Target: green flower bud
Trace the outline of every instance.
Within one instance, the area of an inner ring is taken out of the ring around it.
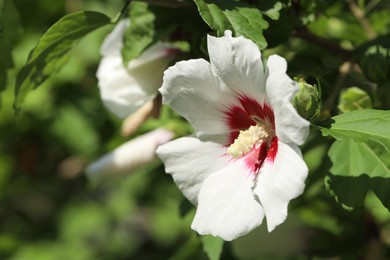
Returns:
[[[381,84],[390,80],[389,76],[390,72],[390,59],[385,57],[380,54],[369,54],[363,58],[361,62],[361,66],[363,73],[367,79],[371,81],[380,85]]]
[[[314,119],[319,115],[320,111],[319,106],[320,108],[320,94],[317,86],[309,84],[303,79],[294,78],[298,83],[299,87],[299,91],[296,95],[291,101],[294,106],[299,114],[304,118],[310,121]]]
[[[370,96],[363,90],[359,88],[355,87],[350,87],[342,92],[339,99],[338,109],[343,113],[361,109],[367,109],[372,108],[372,102]]]

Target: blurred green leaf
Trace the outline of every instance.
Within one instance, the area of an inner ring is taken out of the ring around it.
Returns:
[[[36,46],[30,53],[25,65],[20,71],[17,77],[16,82],[14,107],[17,112],[28,92],[42,84],[51,74],[62,67],[68,60],[70,52],[75,45],[82,37],[96,29],[109,23],[110,19],[105,15],[97,12],[84,11],[67,15],[63,17],[58,21],[41,37]]]
[[[92,123],[89,121],[88,117],[75,108],[71,106],[64,106],[57,113],[57,117],[52,127],[53,134],[59,137],[66,146],[71,149],[73,153],[84,155],[92,155],[97,148],[99,142],[99,138],[93,127]]]
[[[361,67],[366,78],[371,81],[378,84],[381,84],[389,81],[390,77],[389,75],[390,73],[390,58],[386,57],[384,57],[384,55],[378,54],[369,54],[363,57],[362,61],[361,62]]]
[[[210,27],[212,29],[216,31],[219,36],[223,35],[225,30],[231,30],[237,36],[243,36],[251,40],[258,45],[259,49],[265,49],[267,46],[267,42],[263,35],[263,30],[268,28],[268,22],[264,20],[263,16],[259,9],[244,3],[232,0],[195,0],[200,14],[204,20]]]
[[[356,141],[361,141],[365,142],[369,141],[373,141],[381,144],[388,149],[390,148],[390,111],[377,110],[371,109],[365,109],[363,110],[358,110],[346,113],[332,117],[333,122],[330,128],[322,128],[321,131],[324,136],[331,135],[337,139],[350,138]]]
[[[355,87],[350,87],[341,93],[339,101],[338,108],[341,112],[350,112],[355,110],[364,109],[368,109],[372,108],[372,102],[370,97],[366,92],[359,88]]]
[[[131,19],[131,23],[129,27],[126,31],[124,38],[124,46],[122,50],[122,54],[124,63],[128,63],[132,59],[136,58],[149,46],[153,43],[154,29],[153,23],[156,18],[154,14],[150,12],[146,3],[133,2],[130,6],[129,18]]]
[[[211,260],[219,260],[222,252],[224,242],[221,238],[215,237],[208,235],[204,235],[206,236],[202,236],[201,239],[203,245],[203,249],[209,258]]]
[[[6,87],[7,81],[7,70],[13,67],[13,62],[11,54],[13,48],[20,36],[21,26],[20,27],[19,15],[12,1],[13,0],[1,0],[0,3],[0,66],[0,90],[2,90]]]

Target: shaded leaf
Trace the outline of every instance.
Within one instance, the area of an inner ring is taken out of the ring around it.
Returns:
[[[251,40],[257,44],[260,49],[263,49],[267,47],[267,43],[263,35],[263,30],[268,28],[268,23],[264,19],[259,9],[244,3],[232,0],[195,0],[200,14],[205,22],[209,25],[211,29],[215,30],[219,36],[223,35],[225,30],[230,30],[237,36],[243,36]]]
[[[337,139],[332,145],[328,154],[333,165],[330,170],[332,174],[327,177],[326,181],[328,191],[344,208],[351,209],[357,206],[361,206],[368,190],[372,190],[378,197],[385,206],[389,209],[390,205],[389,197],[390,193],[384,184],[390,182],[390,111],[386,111],[366,109],[367,110],[358,110],[333,117],[334,121],[329,129],[322,129],[323,135],[331,135]]]
[[[158,41],[171,40],[170,38],[176,29],[192,32],[197,31],[202,25],[201,21],[197,12],[190,8],[184,7],[171,8],[152,5],[146,3],[136,2],[132,2],[130,6],[129,16],[131,23],[125,33],[124,40],[124,46],[122,50],[122,55],[124,63],[126,64],[131,60],[139,57],[146,48]],[[171,39],[174,40],[180,40],[180,36],[179,39]]]
[[[102,26],[110,23],[110,19],[102,13],[85,11],[70,14],[65,16],[55,23],[39,40],[35,48],[30,53],[25,66],[20,71],[17,77],[16,82],[14,108],[18,111],[26,95],[32,90],[40,85],[54,72],[61,68],[68,60],[70,52],[77,42],[85,35]]]
[[[331,196],[335,198],[338,203],[346,210],[351,210],[355,208],[363,206],[364,200],[370,190],[372,190],[383,205],[390,211],[390,189],[388,188],[390,184],[390,178],[385,178],[377,177],[371,178],[367,175],[363,174],[357,177],[352,177],[329,174],[325,179],[325,184],[328,191]]]
[[[7,70],[13,67],[13,63],[11,54],[12,50],[20,36],[21,28],[19,17],[19,14],[14,5],[13,1],[9,0],[2,0],[0,3],[0,66],[0,90],[5,89],[7,82]]]
[[[346,209],[351,209],[358,206],[362,206],[367,192],[371,189],[381,201],[386,208],[390,209],[390,190],[388,189],[390,182],[390,149],[379,143],[371,142],[358,142],[349,138],[345,138],[341,140],[336,140],[329,151],[329,156],[333,164],[330,170],[332,174],[328,175],[326,179],[327,188],[330,194]]]

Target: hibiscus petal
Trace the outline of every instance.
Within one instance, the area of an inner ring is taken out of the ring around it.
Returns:
[[[225,166],[228,160],[228,157],[224,156],[226,149],[217,143],[209,141],[210,142],[203,142],[196,138],[192,137],[182,137],[159,147],[156,152],[158,156],[164,163],[166,172],[171,174],[176,184],[183,193],[192,203],[197,204],[197,199],[200,187],[204,180],[209,174],[218,170]]]
[[[275,115],[276,134],[280,140],[286,143],[294,143],[300,145],[305,141],[309,133],[309,127],[310,123],[301,117],[290,102],[291,98],[296,94],[299,89],[297,83],[290,78],[286,73],[287,69],[287,63],[285,59],[277,55],[271,55],[267,62],[267,68],[266,75],[267,73],[266,89],[268,98]]]
[[[175,110],[188,120],[195,129],[198,137],[205,135],[219,134],[228,132],[228,128],[225,119],[223,111],[227,109],[228,105],[234,102],[234,97],[226,87],[221,84],[216,76],[212,74],[209,63],[201,58],[196,60],[182,61],[171,67],[164,72],[164,82],[161,88],[159,89],[163,97],[163,103],[168,104]]]
[[[259,101],[261,101],[265,98],[264,71],[263,64],[261,58],[261,54],[257,46],[251,41],[241,36],[239,37],[232,37],[230,31],[226,31],[224,37],[220,37],[218,38],[208,35],[208,50],[210,58],[210,62],[214,73],[220,77],[229,88],[242,95],[250,96],[255,98]]]
[[[204,182],[200,190],[198,199],[199,201],[195,217],[192,224],[192,228],[202,235],[209,234],[220,237],[226,241],[230,241],[238,237],[246,234],[261,224],[263,219],[264,215],[261,205],[256,200],[251,189],[253,185],[253,177],[243,161],[239,160],[231,163],[224,168],[210,175]]]
[[[137,83],[134,77],[130,75],[123,65],[122,58],[119,56],[114,56],[112,57],[104,57],[101,61],[97,73],[98,83],[102,100],[107,108],[109,110],[117,116],[123,118],[127,116],[136,110],[149,100],[153,98],[156,94],[149,94],[143,91]]]
[[[254,190],[254,194],[257,195],[260,202],[264,209],[267,221],[268,232],[270,232],[278,225],[285,221],[287,214],[288,204],[290,200],[299,196],[303,192],[305,184],[304,183],[308,173],[308,168],[303,160],[298,146],[291,144],[289,145],[279,141],[278,144],[278,150],[273,162],[270,160],[266,159],[260,171]]]

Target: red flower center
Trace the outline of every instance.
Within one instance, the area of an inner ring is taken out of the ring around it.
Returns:
[[[261,105],[257,100],[247,96],[239,96],[238,98],[239,104],[231,106],[225,113],[225,119],[230,131],[227,146],[227,154],[236,159],[243,158],[252,172],[257,173],[266,159],[273,162],[277,152],[278,144],[278,140],[275,134],[275,120],[273,111],[266,101]]]

